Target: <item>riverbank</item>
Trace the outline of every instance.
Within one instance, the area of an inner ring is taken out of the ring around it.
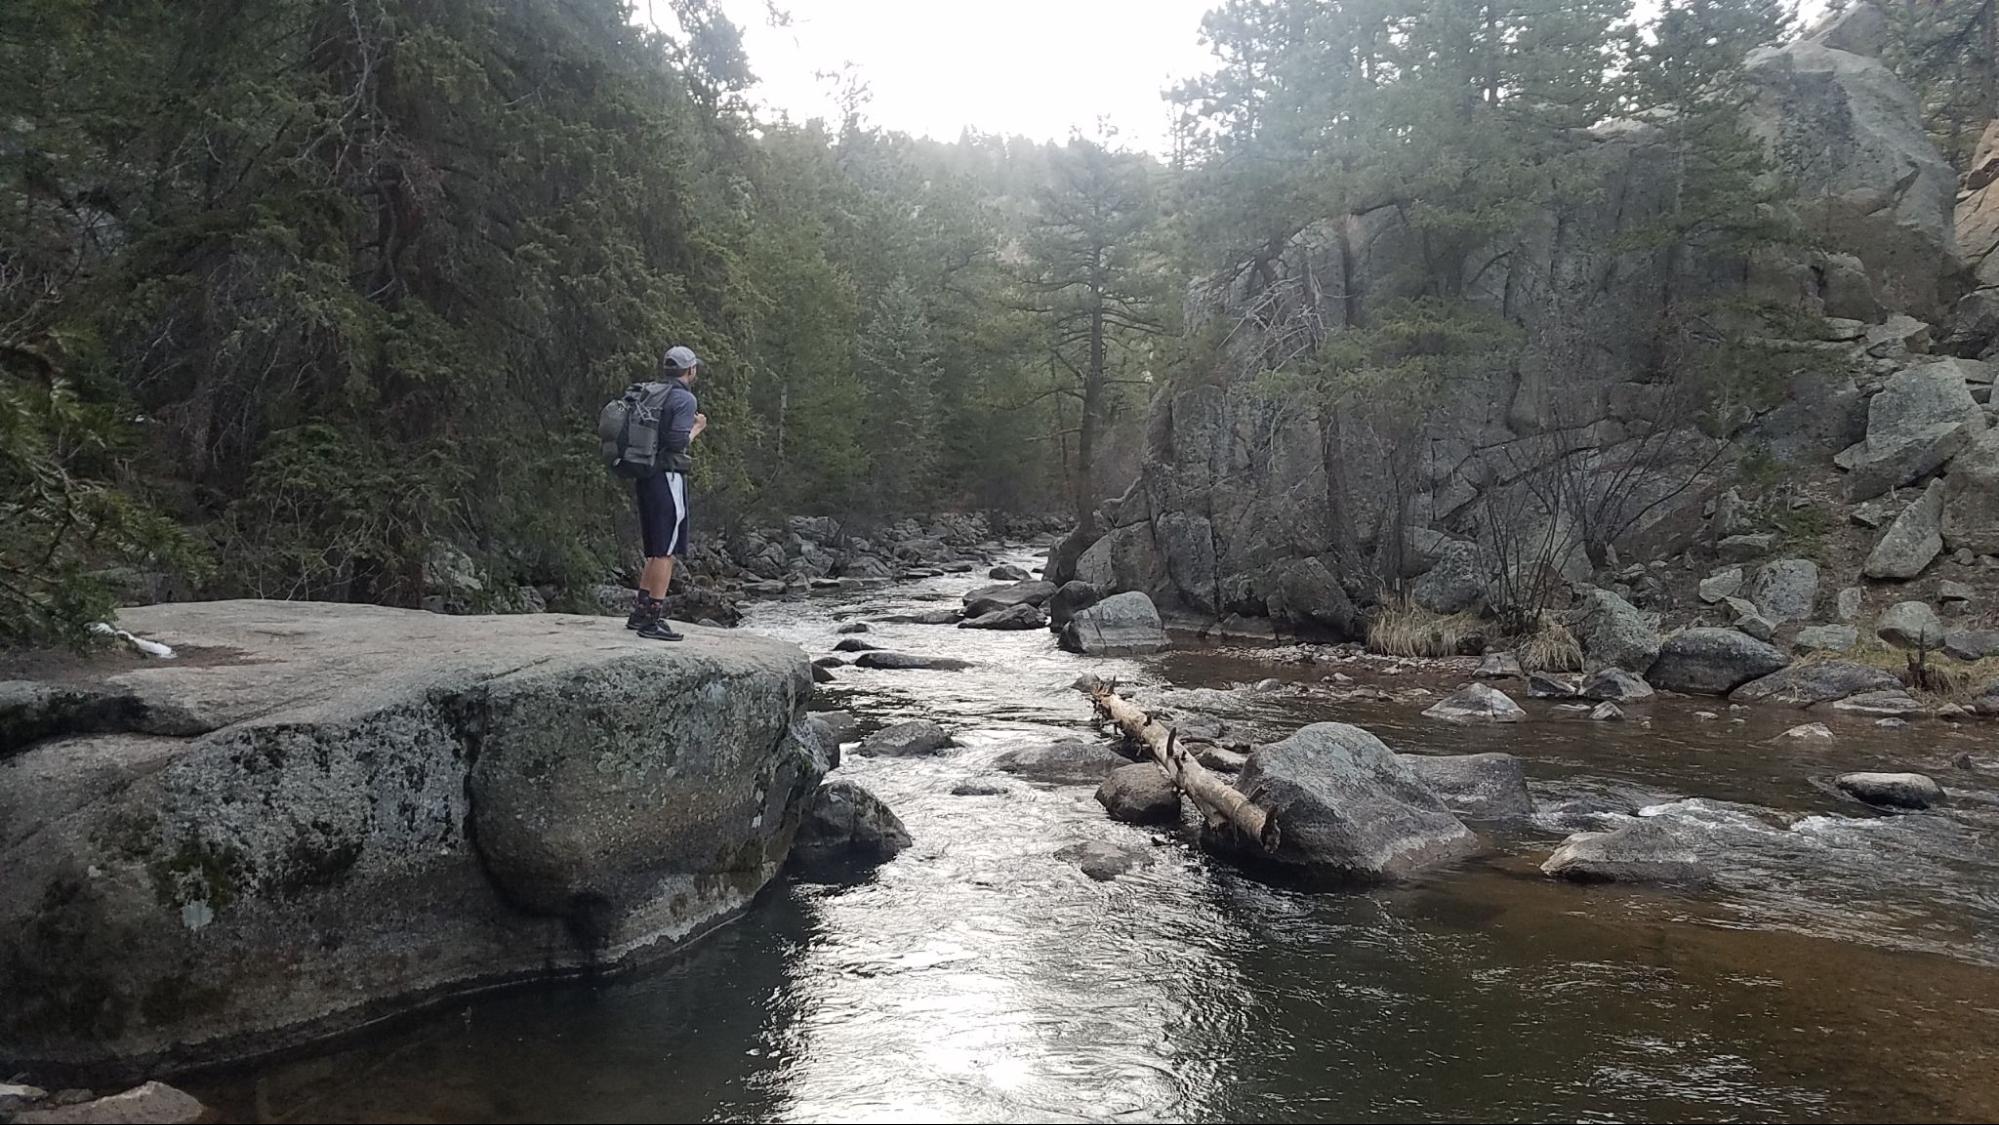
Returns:
[[[9,733],[0,773],[0,969],[0,1059],[46,1083],[73,1074],[105,1080],[260,1054],[364,1024],[462,990],[603,969],[673,949],[741,911],[783,864],[804,805],[830,761],[799,723],[812,682],[797,648],[745,632],[693,628],[678,646],[637,639],[614,618],[564,616],[458,617],[358,605],[251,601],[172,604],[124,610],[120,625],[177,649],[174,659],[71,666],[47,681],[7,683],[0,692],[0,727]]]

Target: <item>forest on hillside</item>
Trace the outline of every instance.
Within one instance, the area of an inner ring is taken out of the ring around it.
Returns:
[[[1050,143],[969,133],[949,143],[873,126],[863,82],[849,83],[840,121],[774,120],[749,104],[756,60],[712,0],[674,0],[677,31],[648,30],[624,0],[13,0],[0,27],[0,643],[70,640],[141,584],[155,595],[305,597],[416,604],[431,552],[449,542],[517,584],[587,585],[629,566],[620,520],[629,502],[601,468],[592,424],[598,407],[681,342],[709,361],[701,401],[713,421],[698,467],[703,532],[716,535],[789,513],[830,513],[864,523],[943,509],[1090,514],[1133,475],[1147,398],[1162,385],[1210,377],[1232,326],[1188,316],[1188,293],[1254,276],[1299,230],[1328,217],[1398,207],[1432,262],[1460,261],[1547,198],[1579,190],[1593,129],[1634,118],[1668,132],[1675,203],[1646,236],[1667,247],[1809,238],[1776,222],[1765,202],[1782,189],[1736,121],[1745,53],[1792,33],[1792,12],[1774,0],[1668,0],[1641,23],[1628,0],[1225,0],[1205,20],[1213,71],[1165,94],[1183,111],[1172,152],[1144,155],[1107,136]],[[1510,326],[1468,300],[1454,270],[1435,268],[1353,330],[1260,349],[1253,373],[1386,401],[1444,392],[1458,363],[1509,347]],[[1962,166],[1995,105],[1994,0],[1893,5],[1893,65],[1919,89],[1932,136]],[[1740,378],[1724,341],[1689,332],[1685,360]],[[1712,322],[1692,292],[1663,332]]]

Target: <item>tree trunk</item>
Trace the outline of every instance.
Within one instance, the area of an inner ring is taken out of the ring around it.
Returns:
[[[1278,830],[1275,817],[1202,766],[1179,742],[1175,731],[1152,719],[1146,712],[1119,696],[1112,687],[1099,681],[1088,690],[1097,713],[1142,746],[1174,785],[1191,799],[1202,812],[1211,828],[1232,827],[1240,837],[1268,850],[1276,845]]]

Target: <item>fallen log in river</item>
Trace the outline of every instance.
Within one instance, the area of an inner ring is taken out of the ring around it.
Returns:
[[[1114,684],[1093,679],[1084,685],[1099,716],[1112,724],[1145,750],[1154,763],[1200,810],[1210,830],[1231,829],[1241,839],[1270,852],[1276,849],[1280,840],[1277,817],[1205,768],[1180,741],[1176,732],[1117,694]]]

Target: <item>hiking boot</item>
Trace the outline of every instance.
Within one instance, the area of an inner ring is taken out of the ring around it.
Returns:
[[[663,603],[657,602],[641,591],[636,601],[634,608],[628,616],[625,627],[632,630],[637,630],[658,615]]]
[[[672,628],[662,612],[638,627],[637,632],[640,637],[666,641],[681,641],[685,636]]]

